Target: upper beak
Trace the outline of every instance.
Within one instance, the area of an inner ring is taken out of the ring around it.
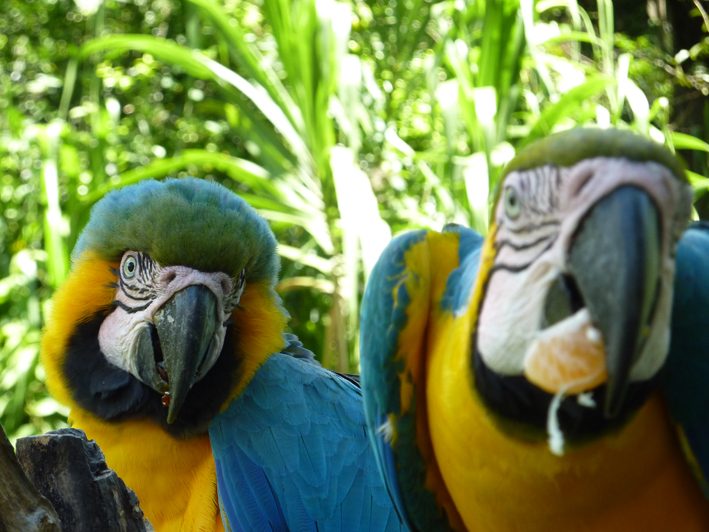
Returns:
[[[198,378],[200,369],[211,350],[210,346],[217,332],[216,297],[209,289],[202,285],[192,285],[173,295],[155,314],[154,321],[157,338],[150,336],[151,330],[146,328],[139,339],[137,354],[138,369],[141,379],[160,393],[169,393],[169,402],[167,418],[168,424],[172,424],[176,419],[190,389]]]
[[[569,267],[593,321],[602,333],[608,374],[604,411],[606,418],[616,417],[620,412],[629,383],[631,368],[642,352],[659,287],[660,265],[661,255],[658,211],[649,196],[639,188],[628,186],[618,189],[598,202],[584,218],[572,240],[569,252]]]

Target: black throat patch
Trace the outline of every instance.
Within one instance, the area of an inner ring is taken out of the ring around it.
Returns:
[[[183,439],[197,436],[207,433],[210,424],[236,386],[242,357],[238,351],[237,339],[233,326],[228,325],[222,352],[213,367],[190,391],[173,425],[167,425],[167,408],[162,405],[162,395],[141,382],[134,376],[109,362],[100,350],[98,338],[99,329],[108,312],[101,311],[90,321],[78,325],[68,343],[63,372],[74,399],[80,407],[109,422],[120,422],[132,419],[146,419],[156,423],[172,436]]]
[[[498,425],[502,430],[515,436],[535,441],[547,439],[547,421],[549,414],[549,408],[554,395],[541,389],[522,376],[504,376],[493,371],[484,362],[478,350],[474,347],[474,354],[471,363],[476,391],[485,405],[495,416]],[[630,420],[645,403],[651,393],[656,388],[657,374],[652,380],[630,383],[622,408],[617,417],[608,419],[604,415],[603,410],[606,388],[604,384],[589,391],[596,407],[590,408],[581,404],[577,395],[571,395],[563,399],[557,412],[558,423],[566,441],[571,444],[582,444],[621,428]],[[476,337],[472,336],[473,346],[476,345]]]

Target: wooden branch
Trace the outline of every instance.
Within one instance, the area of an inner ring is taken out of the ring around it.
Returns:
[[[19,439],[17,443],[17,456],[24,471],[40,492],[50,501],[61,520],[64,532],[94,532],[98,531],[135,532],[152,532],[153,528],[143,514],[137,497],[112,470],[108,469],[103,453],[94,441],[88,441],[83,431],[75,429],[62,429],[42,435]]]
[[[26,476],[1,425],[0,428],[0,532],[26,531],[31,532],[61,532],[60,520],[50,502],[44,497],[39,492]]]

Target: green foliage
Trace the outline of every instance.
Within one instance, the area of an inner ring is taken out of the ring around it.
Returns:
[[[486,232],[489,202],[504,165],[526,143],[560,129],[591,124],[633,129],[681,150],[692,150],[690,179],[699,199],[709,188],[706,172],[707,148],[696,129],[682,131],[673,110],[675,91],[703,94],[707,38],[677,55],[669,52],[665,21],[650,19],[637,34],[618,33],[612,0],[601,0],[588,12],[574,0],[351,0],[85,0],[5,1],[0,4],[0,245],[0,421],[12,437],[57,426],[66,413],[48,397],[37,360],[40,329],[49,311],[51,294],[68,273],[70,253],[93,205],[110,189],[150,178],[195,176],[220,181],[251,203],[270,223],[279,241],[283,267],[279,290],[292,316],[290,327],[326,366],[357,372],[358,305],[368,273],[393,232],[458,222]]]

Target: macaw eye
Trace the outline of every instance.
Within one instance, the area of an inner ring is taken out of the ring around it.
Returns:
[[[124,261],[123,268],[123,273],[126,278],[133,278],[137,270],[137,261],[134,256],[130,256]]]
[[[511,187],[507,187],[504,192],[504,204],[506,213],[509,218],[514,219],[518,217],[521,211],[521,206],[519,197],[517,192],[515,188]]]

